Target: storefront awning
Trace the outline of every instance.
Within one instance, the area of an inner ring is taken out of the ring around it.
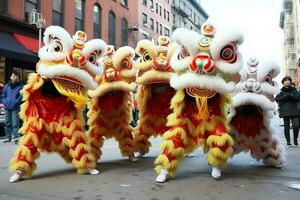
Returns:
[[[39,49],[39,41],[37,39],[29,37],[15,33],[13,33],[13,37],[24,47],[30,51],[37,54]]]
[[[23,61],[35,63],[38,61],[38,56],[32,53],[21,45],[18,42],[10,33],[6,32],[0,31],[0,55],[8,58]]]

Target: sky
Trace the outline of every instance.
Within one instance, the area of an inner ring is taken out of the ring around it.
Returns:
[[[224,28],[229,29],[238,30],[244,34],[244,43],[241,45],[240,50],[243,55],[244,61],[247,61],[249,57],[257,57],[261,62],[274,61],[281,65],[282,63],[282,45],[284,40],[283,31],[279,26],[280,13],[282,10],[282,0],[200,0],[201,4],[210,16],[209,21],[213,22],[216,26],[218,32],[218,26],[220,30]]]

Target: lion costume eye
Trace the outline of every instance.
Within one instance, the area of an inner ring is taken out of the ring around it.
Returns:
[[[58,53],[63,51],[63,46],[60,41],[56,40],[53,40],[52,44],[50,45],[49,49],[51,52]]]
[[[121,69],[130,69],[131,68],[131,64],[129,60],[126,58],[127,59],[123,59],[123,61],[121,63]]]
[[[263,81],[268,83],[270,84],[273,85],[275,84],[273,83],[271,74],[269,74],[265,77],[267,78]]]
[[[178,56],[178,59],[181,60],[191,55],[189,54],[188,50],[183,46],[182,45],[181,50]]]
[[[88,61],[94,64],[95,64],[98,58],[98,54],[97,56],[96,52],[94,52],[90,54],[88,58]]]
[[[220,54],[221,58],[229,63],[234,63],[236,61],[237,57],[235,44],[233,43],[231,43],[227,45],[222,49]]]
[[[143,58],[142,57],[143,61],[147,62],[148,61],[152,60],[152,59],[149,53],[146,51],[145,53],[144,51]]]

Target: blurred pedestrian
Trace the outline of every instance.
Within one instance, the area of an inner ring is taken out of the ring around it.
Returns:
[[[275,100],[278,102],[279,108],[279,118],[283,118],[284,124],[284,132],[287,143],[287,146],[291,147],[290,136],[290,120],[292,123],[293,132],[294,138],[294,145],[298,147],[298,140],[297,142],[298,136],[299,128],[300,106],[296,105],[300,103],[300,96],[295,87],[292,86],[292,81],[291,77],[287,76],[282,79],[283,88],[282,86],[280,93],[276,96]]]
[[[2,95],[3,99],[3,103],[5,107],[5,128],[6,138],[7,138],[4,142],[4,143],[11,142],[12,140],[17,144],[18,144],[19,136],[19,118],[18,114],[20,110],[20,106],[22,102],[22,96],[20,92],[20,91],[23,87],[25,85],[18,80],[18,75],[16,72],[12,72],[10,78],[10,80],[4,87]]]

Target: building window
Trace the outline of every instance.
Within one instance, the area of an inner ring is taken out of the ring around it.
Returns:
[[[170,21],[169,14],[170,14],[168,10],[167,12],[167,21]]]
[[[115,45],[115,43],[116,35],[115,37],[116,31],[116,16],[114,12],[112,11],[109,12],[108,20],[109,24],[108,22],[109,27],[108,28],[109,40],[109,44],[111,45]]]
[[[160,24],[160,35],[162,35],[162,24]]]
[[[8,11],[8,0],[1,0],[0,3],[0,14],[7,15]]]
[[[159,25],[157,21],[156,23],[156,31],[158,34],[159,30]]]
[[[122,33],[121,38],[121,46],[125,46],[128,45],[128,21],[124,18],[122,18],[121,23],[121,29]]]
[[[147,6],[147,0],[143,0],[143,5]]]
[[[150,19],[150,29],[153,30],[154,30],[154,21],[151,17]]]
[[[27,21],[29,20],[30,12],[32,12],[33,9],[37,10],[39,13],[39,0],[25,0],[24,8],[25,10],[25,20]]]
[[[142,13],[142,21],[144,26],[147,27],[147,15],[144,13]]]
[[[176,22],[176,16],[173,12],[173,24],[177,23]]]
[[[166,10],[164,8],[164,19],[166,19]]]
[[[156,13],[158,13],[158,3],[156,3]]]
[[[64,19],[63,21],[64,17],[63,13],[64,11],[64,1],[62,0],[53,0],[52,3],[52,23],[53,25],[57,25],[63,27],[64,25]]]
[[[154,7],[154,3],[153,0],[150,0],[150,8],[153,8]]]
[[[160,16],[162,16],[162,7],[160,5],[159,8]]]
[[[93,37],[96,38],[101,38],[102,34],[102,27],[101,29],[102,23],[101,23],[102,21],[102,9],[100,5],[99,4],[95,4],[93,8]]]
[[[164,27],[164,34],[165,36],[169,36],[170,34],[170,32],[168,28]]]
[[[75,32],[79,30],[85,31],[84,30],[84,8],[85,10],[84,2],[85,4],[84,0],[75,0]]]

